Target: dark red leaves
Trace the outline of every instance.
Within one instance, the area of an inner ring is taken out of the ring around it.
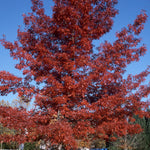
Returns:
[[[115,8],[116,0],[54,0],[55,4],[53,10],[53,18],[45,14],[42,1],[38,0],[32,0],[32,12],[24,16],[25,30],[18,30],[18,40],[13,43],[9,42],[4,39],[0,40],[2,44],[6,49],[10,49],[10,56],[19,61],[15,68],[23,71],[23,79],[4,71],[0,71],[0,91],[1,95],[6,95],[11,92],[16,93],[27,102],[34,98],[35,108],[28,113],[23,109],[0,107],[0,121],[5,127],[16,130],[14,136],[4,135],[0,136],[0,140],[10,141],[10,140],[22,143],[25,141],[37,141],[42,140],[46,143],[49,142],[53,145],[57,146],[62,145],[67,149],[76,148],[76,141],[84,140],[89,141],[95,138],[110,139],[115,140],[114,135],[123,136],[128,133],[132,134],[140,132],[141,128],[137,125],[133,124],[134,120],[132,119],[134,115],[149,116],[145,111],[149,105],[148,103],[141,101],[143,97],[147,97],[150,93],[150,85],[142,85],[142,83],[150,73],[149,68],[136,76],[129,75],[126,79],[124,75],[127,65],[135,61],[139,61],[140,57],[144,55],[146,51],[145,45],[140,46],[141,39],[137,36],[143,29],[147,16],[144,12],[137,16],[134,23],[116,33],[116,41],[112,44],[107,41],[103,43],[97,48],[98,52],[96,55],[93,46],[93,40],[101,38],[105,33],[109,32],[113,24],[113,18],[118,12]],[[128,119],[132,120],[129,123]]]

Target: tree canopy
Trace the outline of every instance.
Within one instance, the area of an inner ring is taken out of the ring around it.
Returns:
[[[140,57],[144,55],[147,50],[145,46],[141,44],[141,40],[139,36],[144,27],[147,17],[146,13],[143,11],[138,15],[134,22],[121,30],[116,32],[116,39],[112,44],[108,41],[99,44],[100,46],[95,50],[92,41],[102,38],[104,34],[109,33],[112,28],[113,22],[113,18],[119,13],[115,6],[118,0],[54,0],[53,14],[52,18],[45,13],[42,0],[32,0],[31,12],[23,16],[24,20],[25,28],[17,31],[18,35],[17,40],[12,43],[8,41],[4,38],[0,40],[2,45],[9,50],[11,56],[19,62],[15,67],[24,73],[22,78],[5,71],[0,71],[0,91],[1,95],[6,95],[12,92],[17,93],[25,102],[29,102],[33,98],[35,98],[34,104],[35,108],[29,111],[23,108],[16,108],[0,106],[0,122],[8,128],[14,129],[18,131],[14,136],[2,135],[0,140],[11,141],[17,141],[21,143],[28,141],[37,141],[41,139],[47,143],[58,146],[63,145],[66,149],[75,148],[77,144],[77,140],[82,140],[89,141],[93,139],[99,138],[107,140],[114,140],[116,135],[123,136],[128,133],[133,134],[141,132],[140,125],[128,123],[133,120],[133,115],[146,116],[150,115],[145,111],[150,105],[141,99],[148,96],[150,92],[150,84],[144,85],[142,83],[149,74],[149,67],[136,75],[129,75],[125,78],[126,67],[134,61],[139,61]]]

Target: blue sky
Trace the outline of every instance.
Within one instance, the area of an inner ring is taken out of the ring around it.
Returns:
[[[142,41],[147,47],[147,52],[145,56],[140,58],[142,59],[137,63],[134,63],[128,66],[127,71],[127,73],[137,74],[138,73],[145,69],[149,64],[150,66],[150,0],[119,0],[119,2],[117,6],[116,6],[119,10],[119,15],[116,16],[114,20],[114,25],[111,32],[107,34],[99,41],[95,41],[93,42],[96,46],[101,45],[99,44],[105,40],[107,40],[113,43],[115,32],[119,31],[128,24],[133,22],[136,17],[140,12],[141,8],[147,11],[148,19],[145,25],[144,31],[140,34],[141,39],[142,37]],[[1,0],[0,3],[0,38],[1,38],[3,34],[5,34],[7,40],[12,41],[16,40],[18,26],[21,25],[23,29],[23,19],[22,14],[24,13],[28,14],[27,13],[31,11],[30,8],[31,4],[30,0]],[[3,70],[9,71],[9,72],[19,76],[21,75],[20,71],[19,71],[14,68],[16,61],[13,60],[9,55],[9,51],[4,49],[0,44],[0,71]],[[48,14],[52,14],[51,7],[53,4],[52,0],[44,0],[45,7]],[[10,101],[14,99],[17,95],[14,96],[11,94],[7,96],[0,96],[0,100],[2,99]]]

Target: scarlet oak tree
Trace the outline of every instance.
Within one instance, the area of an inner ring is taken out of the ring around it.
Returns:
[[[0,94],[6,95],[12,92],[17,93],[21,97],[26,97],[26,100],[31,100],[34,96],[36,108],[28,112],[24,112],[24,109],[16,109],[0,107],[1,117],[1,122],[5,125],[20,131],[19,133],[24,137],[24,141],[29,141],[41,139],[54,145],[63,145],[66,149],[75,148],[77,140],[90,140],[94,138],[110,139],[114,139],[114,135],[122,136],[128,133],[133,134],[141,131],[140,126],[136,124],[131,123],[133,114],[140,115],[145,115],[145,110],[149,105],[145,102],[141,101],[142,98],[148,96],[150,92],[150,85],[140,85],[149,74],[149,68],[137,75],[130,75],[126,78],[122,77],[126,71],[126,66],[134,61],[139,61],[140,56],[144,55],[146,51],[146,47],[140,44],[141,40],[138,36],[143,29],[147,16],[144,12],[137,16],[134,22],[116,33],[116,39],[114,43],[104,42],[95,50],[92,41],[100,38],[111,30],[113,23],[113,19],[118,12],[115,8],[116,0],[54,0],[55,4],[53,8],[53,16],[51,17],[45,13],[42,1],[38,0],[32,0],[32,12],[24,16],[25,30],[18,29],[18,38],[14,43],[7,41],[5,38],[1,40],[2,45],[10,51],[10,56],[19,61],[15,68],[23,71],[23,77],[18,77],[8,72],[0,71]],[[27,135],[19,125],[24,122],[24,114],[29,114],[25,116],[28,121],[24,124],[27,131]],[[11,117],[10,121],[7,120],[9,111],[14,113],[16,117]],[[15,122],[12,121],[19,117],[21,117]],[[18,122],[18,126],[14,125]]]

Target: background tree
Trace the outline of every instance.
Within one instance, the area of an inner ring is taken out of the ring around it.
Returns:
[[[27,109],[26,110],[30,109],[29,108],[30,104],[29,102],[25,102],[28,100],[24,97],[16,97],[18,98],[14,99],[13,100],[11,103],[11,107],[21,108],[20,107]]]
[[[141,132],[140,135],[143,139],[142,142],[142,144],[138,146],[137,150],[142,150],[142,149],[146,150],[150,149],[150,119],[145,116],[146,117],[140,118],[137,116],[136,117],[136,122],[140,124],[143,130],[142,134]],[[147,111],[149,111],[148,109]]]
[[[9,102],[2,99],[0,102],[0,106],[10,106],[10,103]]]
[[[118,137],[116,141],[112,142],[112,145],[108,148],[111,150],[146,150],[145,147],[147,145],[144,145],[144,135],[141,133],[137,134],[132,134],[134,135],[128,134],[122,137]]]
[[[134,150],[148,150],[150,147],[150,143],[149,145],[150,139],[150,129],[149,131],[150,125],[149,118],[144,117],[140,118],[139,116],[134,116],[135,120],[134,124],[137,123],[142,126],[142,132],[137,134],[128,134],[128,132],[125,136],[121,137],[117,137],[117,140],[113,142],[112,143],[110,147],[109,148],[109,149],[114,150],[131,150],[129,149]],[[134,122],[129,122],[132,123]]]
[[[26,128],[28,121],[29,117],[27,111],[26,113],[26,109],[22,108],[15,108],[8,106],[0,106],[0,123],[2,127],[3,131],[0,137],[0,141],[2,141],[10,145],[13,143],[15,143],[19,144],[24,143],[26,134],[27,134],[27,130]]]
[[[0,148],[3,149],[11,149],[18,148],[18,143],[16,142],[11,142],[11,140],[8,144],[7,141],[1,139],[5,138],[3,137],[5,136],[6,137],[10,136],[8,137],[15,135],[15,133],[16,133],[14,129],[10,129],[6,127],[5,128],[1,122],[1,115],[0,118],[0,136],[3,138],[0,138],[0,142],[1,140],[0,145]],[[0,101],[0,106],[2,106],[6,108],[8,108],[12,105],[7,101],[3,100]]]
[[[3,134],[12,135],[14,134],[14,130],[9,130],[11,129],[4,127],[1,123],[0,126],[0,133],[1,137]],[[10,107],[10,103],[8,101],[2,100],[0,102],[0,106],[7,107],[7,108]],[[1,116],[0,118],[1,120]]]
[[[31,0],[32,4],[32,12],[24,16],[25,30],[18,29],[18,39],[12,43],[3,38],[0,43],[7,49],[9,49],[11,57],[19,61],[15,68],[23,71],[23,77],[18,77],[8,72],[4,71],[0,71],[0,91],[1,95],[6,95],[12,92],[17,93],[19,97],[26,97],[27,102],[35,97],[35,109],[28,112],[23,109],[19,109],[0,107],[1,121],[3,125],[20,131],[17,138],[12,137],[6,138],[7,140],[30,141],[42,139],[45,143],[49,142],[53,145],[64,145],[66,149],[76,148],[76,140],[89,140],[89,137],[100,138],[106,140],[106,146],[108,146],[109,141],[114,139],[115,135],[122,136],[126,135],[126,128],[129,134],[141,132],[140,126],[136,124],[129,124],[127,118],[135,115],[144,115],[148,112],[143,111],[149,106],[146,102],[141,101],[142,98],[148,96],[150,92],[150,85],[141,85],[149,74],[149,68],[136,75],[129,75],[124,79],[124,75],[127,65],[135,61],[139,61],[140,56],[144,55],[146,51],[146,47],[140,43],[141,39],[138,36],[144,27],[147,16],[144,11],[136,18],[134,22],[116,33],[116,39],[112,44],[105,40],[95,51],[92,41],[100,38],[111,30],[113,23],[113,19],[118,12],[115,8],[118,0],[82,0],[78,1],[74,0],[54,0],[53,15],[52,17],[45,14],[42,1],[38,0]],[[57,117],[57,121],[51,122],[55,114]],[[25,129],[28,131],[26,135]]]

